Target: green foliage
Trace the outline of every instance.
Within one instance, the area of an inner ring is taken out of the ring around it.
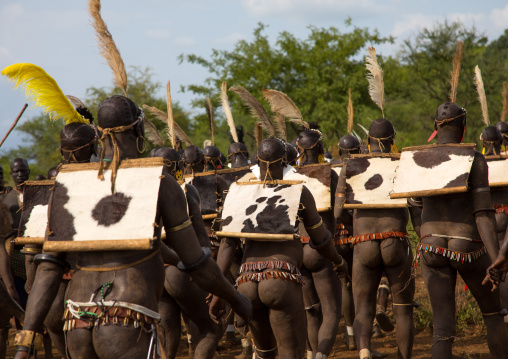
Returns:
[[[286,93],[300,109],[305,120],[318,123],[327,143],[336,142],[345,134],[347,115],[348,88],[352,88],[353,99],[357,121],[364,123],[364,117],[380,117],[380,112],[370,100],[366,91],[367,87],[363,57],[363,51],[367,45],[381,44],[392,40],[380,36],[376,30],[353,28],[348,32],[342,32],[334,27],[326,28],[309,27],[310,32],[307,38],[302,40],[287,32],[281,32],[273,46],[267,36],[263,34],[266,25],[260,24],[254,31],[254,39],[250,41],[240,40],[232,51],[213,50],[209,59],[195,55],[181,55],[180,60],[200,65],[209,71],[210,77],[206,79],[204,84],[187,86],[182,90],[191,91],[201,98],[208,96],[217,101],[221,82],[227,80],[228,86],[241,85],[251,92],[258,99],[262,99],[261,90],[264,88],[275,89]],[[246,130],[252,132],[255,120],[250,117],[237,96],[231,93],[230,100],[236,124],[242,124]],[[288,125],[288,141],[297,136],[297,127]]]

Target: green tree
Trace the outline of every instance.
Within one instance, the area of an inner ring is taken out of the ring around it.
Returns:
[[[346,133],[348,92],[348,88],[352,88],[352,94],[358,121],[365,117],[375,116],[375,106],[368,97],[366,75],[363,57],[366,46],[385,43],[393,39],[380,36],[378,32],[354,27],[349,32],[342,32],[335,27],[325,28],[309,27],[310,32],[307,38],[302,40],[287,32],[281,32],[273,46],[268,36],[263,34],[266,25],[260,24],[253,32],[254,38],[251,42],[244,40],[238,41],[232,51],[213,50],[210,58],[193,55],[180,55],[180,62],[187,62],[200,65],[208,70],[210,75],[203,84],[186,86],[183,90],[192,92],[199,97],[193,105],[199,105],[206,95],[218,102],[218,94],[222,81],[227,81],[228,86],[242,85],[260,100],[262,88],[275,89],[286,93],[300,109],[306,121],[318,123],[324,134],[326,143],[335,142]],[[251,132],[255,121],[249,117],[238,97],[230,93],[230,99],[236,123],[244,125],[247,130]],[[296,127],[288,125],[288,140],[296,137]],[[197,118],[196,126],[204,120]],[[351,27],[350,21],[346,21],[346,27]]]

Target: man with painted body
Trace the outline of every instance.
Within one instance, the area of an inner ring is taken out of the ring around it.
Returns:
[[[508,187],[499,187],[491,187],[491,197],[492,205],[496,212],[495,216],[496,220],[496,231],[500,248],[505,240],[508,226]],[[491,161],[497,161],[502,153],[501,148],[504,140],[503,136],[497,127],[493,126],[487,126],[482,132],[480,137],[483,143],[484,153],[488,166]],[[501,298],[502,307],[506,309],[508,306],[508,283],[502,282],[499,287]],[[505,324],[508,326],[508,315],[504,317]],[[492,172],[489,168],[489,173],[493,173]]]
[[[181,271],[174,265],[165,263],[165,270],[166,278],[164,284],[165,290],[162,295],[158,308],[161,316],[161,325],[164,329],[164,348],[169,358],[175,358],[181,335],[181,313],[185,317],[187,327],[191,334],[194,353],[194,358],[213,358],[223,330],[210,318],[206,301],[208,293],[198,286],[191,278],[189,274]],[[210,248],[210,241],[201,216],[200,201],[199,193],[193,185],[185,184],[184,189],[190,218],[201,247]],[[183,166],[181,155],[174,149],[166,147],[152,149],[149,157],[164,157],[166,172],[183,184],[181,173]]]
[[[303,358],[306,340],[304,307],[301,286],[301,277],[299,272],[303,259],[303,249],[299,238],[283,241],[260,241],[253,239],[246,239],[243,263],[238,280],[238,291],[249,298],[254,308],[254,315],[249,325],[254,341],[256,358],[275,358],[278,348],[278,355],[281,359],[292,358]],[[347,274],[347,265],[335,250],[331,237],[316,209],[314,200],[309,190],[304,185],[300,200],[301,206],[298,213],[310,237],[309,245],[315,248],[322,255],[331,260],[342,273]],[[257,154],[261,172],[260,178],[266,178],[266,186],[270,186],[270,180],[282,180],[286,154],[284,143],[277,139],[270,138],[261,142]],[[238,238],[227,238],[222,240],[217,263],[224,273],[228,272],[238,244]],[[211,316],[218,318],[225,314],[218,298],[214,297],[210,306]],[[244,203],[247,208],[252,203]],[[276,189],[285,185],[276,186]]]
[[[326,358],[331,352],[337,332],[340,318],[341,298],[340,282],[333,268],[331,261],[323,256],[303,240],[303,264],[301,271],[304,279],[303,292],[307,321],[307,335],[312,350],[316,358]],[[315,130],[308,130],[301,133],[296,143],[299,154],[299,166],[324,163],[324,151],[321,132]],[[330,232],[335,233],[335,219],[333,215],[333,209],[320,213],[325,226]],[[330,196],[334,196],[338,178],[335,171],[331,171],[330,186]],[[303,224],[300,224],[301,238],[307,238]],[[335,202],[332,197],[331,204]]]
[[[411,358],[414,335],[413,310],[413,300],[415,288],[414,280],[411,275],[412,253],[407,237],[406,228],[409,217],[407,208],[394,208],[380,209],[373,209],[355,209],[353,213],[353,233],[352,242],[354,246],[352,287],[355,307],[354,332],[361,359],[372,358],[371,342],[373,321],[376,313],[376,295],[383,271],[386,274],[393,297],[393,309],[397,324],[398,358]],[[371,154],[390,153],[394,142],[395,131],[390,122],[385,119],[377,119],[370,125],[368,142]],[[348,213],[343,208],[346,197],[346,166],[342,167],[337,188],[335,207],[335,216],[338,220]],[[412,215],[414,227],[418,234],[419,228],[418,214]]]
[[[125,325],[104,325],[92,316],[78,314],[78,319],[72,313],[66,314],[67,348],[70,358],[142,358],[147,356],[154,343],[150,343],[153,334],[149,328],[156,323],[156,316],[149,313],[156,313],[164,282],[164,270],[162,257],[158,252],[161,245],[160,241],[156,241],[152,249],[140,251],[133,250],[127,251],[81,252],[77,256],[78,270],[69,284],[65,298],[77,302],[89,302],[97,293],[104,300],[120,301],[137,305],[140,309],[131,311],[115,310],[119,307],[94,308],[109,313],[109,320],[122,320]],[[168,174],[161,179],[157,209],[156,224],[162,221],[167,234],[167,239],[180,258],[179,268],[190,273],[194,281],[207,290],[224,297],[238,313],[245,317],[250,315],[251,307],[247,299],[239,295],[224,278],[206,250],[202,250],[188,216],[185,196],[177,182]],[[144,134],[142,111],[130,100],[122,96],[114,96],[103,101],[98,110],[98,121],[104,145],[104,159],[113,161],[138,157],[137,144]],[[42,324],[57,293],[62,276],[68,264],[63,253],[44,253],[34,258],[39,265],[28,304],[24,328],[17,340],[18,351],[16,358],[27,358],[29,351],[33,353],[35,339],[42,330]],[[126,318],[131,315],[135,316],[138,327],[132,321],[125,321],[122,315]],[[144,323],[140,329],[139,322]]]
[[[462,193],[429,196],[422,199],[423,207],[421,218],[421,246],[430,246],[438,251],[444,250],[472,256],[471,262],[450,259],[440,254],[436,254],[431,251],[421,253],[420,262],[423,276],[428,291],[434,317],[432,355],[433,359],[452,358],[452,346],[455,336],[455,291],[457,272],[461,275],[480,307],[487,329],[487,340],[491,357],[496,358],[508,358],[508,334],[503,322],[499,292],[491,290],[491,286],[482,286],[482,280],[492,260],[496,259],[499,248],[496,232],[495,211],[492,207],[488,178],[488,167],[483,155],[475,151],[474,158],[468,180],[468,192]],[[466,111],[456,104],[447,102],[439,106],[436,112],[435,123],[439,144],[444,145],[462,143],[466,122]],[[484,253],[483,245],[487,249],[488,255]],[[478,256],[474,253],[483,253]]]

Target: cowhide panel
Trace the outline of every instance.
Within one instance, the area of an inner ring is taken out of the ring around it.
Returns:
[[[201,200],[201,211],[202,215],[217,213],[218,208],[217,197],[217,188],[216,177],[217,175],[213,172],[206,172],[210,173],[202,176],[201,175],[193,177],[188,175],[184,176],[185,182],[191,184],[198,190]]]
[[[402,149],[400,162],[395,178],[392,198],[428,196],[450,193],[467,192],[467,187],[468,179],[475,153],[474,150],[475,145],[463,144],[465,145],[437,145],[421,146],[410,148]]]
[[[489,176],[489,186],[494,187],[508,186],[508,156],[504,156],[500,157],[496,156],[486,157],[487,162],[489,169],[488,168]]]
[[[402,199],[394,200],[390,198],[390,194],[393,188],[393,180],[395,175],[395,171],[399,163],[399,159],[395,157],[381,157],[358,155],[349,159],[346,165],[346,207],[351,208],[360,208],[368,206],[372,208],[381,207],[402,207],[406,205],[406,200]]]
[[[303,184],[293,184],[267,185],[263,188],[263,184],[239,184],[233,183],[230,187],[228,195],[225,202],[222,214],[222,231],[226,232],[245,233],[288,234],[293,234],[295,230],[296,218],[299,206]]]
[[[104,171],[104,180],[97,179],[97,170],[86,170],[70,172],[60,172],[56,178],[55,188],[49,218],[49,228],[53,233],[48,239],[52,241],[87,241],[151,239],[154,235],[154,225],[156,213],[162,166],[123,168],[118,170],[115,185],[116,194],[111,194],[111,170]]]
[[[54,181],[26,181],[23,187],[23,207],[21,217],[18,237],[44,238],[48,221],[48,204],[54,185]]]
[[[331,208],[331,192],[330,188],[331,184],[331,163],[326,164],[302,166],[296,169],[296,172],[291,173],[284,177],[284,180],[290,180],[303,181],[305,185],[310,191],[312,194],[316,203],[316,208],[323,210],[326,208]]]

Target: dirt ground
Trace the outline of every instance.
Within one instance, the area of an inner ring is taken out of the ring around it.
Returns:
[[[458,334],[453,347],[453,357],[456,359],[471,359],[490,358],[489,352],[486,342],[486,332],[483,326],[476,325],[469,325],[463,332]],[[431,351],[432,331],[430,327],[417,332],[413,349],[413,358],[419,359],[424,358],[431,358],[430,349]],[[385,333],[385,337],[372,340],[373,349],[387,355],[387,358],[396,358],[397,350],[395,335],[395,331],[391,333]],[[345,333],[344,322],[341,320],[339,331],[333,350],[329,358],[340,358],[349,359],[358,358],[357,351],[348,351],[343,341],[343,333]],[[217,355],[217,358],[232,359],[242,351],[240,345],[233,347],[228,346],[226,342],[221,342]],[[415,299],[420,303],[428,303],[423,280],[417,276],[416,285],[416,294]],[[186,337],[182,335],[182,340],[180,344],[178,358],[191,358],[186,347]],[[14,337],[15,331],[11,329],[10,336],[10,345],[8,349],[7,358],[12,358],[15,353],[15,348],[12,344]],[[54,350],[53,357],[57,359],[62,358],[59,353]],[[459,281],[457,285],[458,288],[463,288],[463,282]],[[45,356],[42,352],[38,357],[45,358]]]

